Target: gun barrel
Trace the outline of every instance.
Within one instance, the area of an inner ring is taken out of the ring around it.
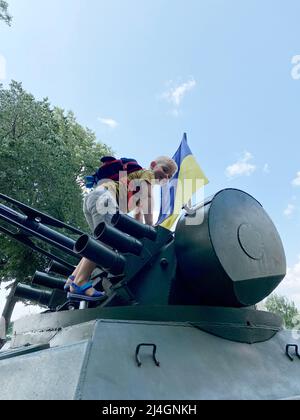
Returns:
[[[134,254],[138,256],[141,254],[143,247],[142,243],[136,239],[128,235],[113,227],[108,225],[104,222],[98,225],[95,231],[95,235],[97,240],[102,242],[112,247],[117,249],[121,252]]]
[[[22,230],[26,235],[30,236],[34,236],[46,242],[51,244],[73,256],[75,256],[73,250],[75,242],[74,240],[44,225],[37,219],[30,218],[15,211],[0,203],[0,218],[9,224],[14,226]]]
[[[37,303],[46,306],[48,306],[52,296],[52,292],[47,290],[43,290],[31,287],[27,285],[22,284],[18,284],[15,291],[15,296],[22,299],[26,299]]]
[[[116,213],[112,219],[112,223],[113,227],[134,237],[138,239],[147,238],[153,241],[155,241],[157,237],[157,233],[156,229],[151,226],[142,224],[136,220],[129,216],[124,214]]]
[[[65,281],[62,279],[56,277],[50,276],[45,273],[38,271],[37,270],[32,279],[32,284],[34,285],[38,285],[50,288],[51,289],[55,289],[64,290]]]
[[[75,266],[71,266],[69,267],[59,263],[57,261],[53,260],[52,260],[49,266],[46,270],[47,273],[54,273],[67,277],[70,275],[71,275],[75,268]]]
[[[74,248],[75,252],[99,265],[103,270],[111,273],[115,275],[123,274],[125,266],[126,260],[123,256],[107,248],[103,245],[98,242],[87,235],[82,235],[77,241]]]

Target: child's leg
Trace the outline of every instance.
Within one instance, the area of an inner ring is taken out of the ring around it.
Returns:
[[[65,283],[64,288],[65,291],[69,291],[71,283],[75,280],[76,276],[82,262],[82,260],[81,260],[72,273],[67,279]]]
[[[69,290],[71,283],[75,281],[78,273],[81,272],[82,267],[83,263],[85,267],[85,260],[86,259],[82,258],[77,266],[70,276],[69,276],[67,280],[64,288],[66,291]],[[90,195],[89,195],[84,198],[83,205],[83,212],[86,220],[92,232],[94,231],[94,227],[93,218],[91,213],[88,208],[87,203],[89,196],[94,193],[90,193]]]
[[[82,258],[71,275],[70,274],[69,279],[73,279],[73,280],[75,279],[78,272],[79,272],[80,268],[83,263],[84,258]]]
[[[102,292],[95,290],[92,283],[89,279],[92,273],[96,267],[96,264],[89,260],[85,258],[83,258],[77,273],[75,281],[71,283],[70,290],[67,297],[71,300],[76,299],[87,301],[99,302],[106,298],[106,294]]]
[[[102,222],[110,223],[114,212],[116,211],[116,204],[109,192],[103,188],[103,190],[99,189],[88,195],[84,201],[84,213],[87,221],[92,231],[94,232],[97,226]],[[90,277],[92,273],[97,266],[95,263],[83,257],[73,273],[73,276],[75,276],[74,283],[81,287],[90,281]],[[84,292],[88,296],[93,296],[96,290],[92,287]],[[74,288],[71,287],[70,291],[74,294]],[[108,203],[108,207],[106,207],[106,202]]]
[[[77,268],[78,268],[74,282],[79,286],[82,286],[88,282],[92,273],[96,267],[97,265],[93,262],[83,257],[80,263]],[[94,294],[95,290],[94,288],[90,288],[84,293],[88,296],[92,296]],[[71,286],[70,292],[74,292],[74,290]]]
[[[94,191],[91,195],[87,197],[86,201],[86,205],[87,215],[92,221],[92,230],[94,234],[95,230],[100,223],[105,222],[108,224],[111,224],[111,220],[114,214],[117,212],[118,208],[116,201],[113,197],[110,192],[105,189],[100,189]]]
[[[94,233],[93,231],[94,229],[93,219],[92,215],[89,210],[87,205],[89,198],[90,200],[90,195],[89,195],[85,197],[83,203],[83,212],[86,220],[89,226],[91,232]],[[94,193],[89,193],[92,194]]]

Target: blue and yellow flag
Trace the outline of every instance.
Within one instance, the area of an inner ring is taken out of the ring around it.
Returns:
[[[187,135],[184,133],[183,139],[178,150],[172,159],[178,164],[178,171],[173,177],[161,190],[161,206],[159,218],[157,224],[170,230],[179,216],[184,205],[186,205],[192,197],[194,193],[209,182],[204,173],[198,164],[189,147],[187,141]]]

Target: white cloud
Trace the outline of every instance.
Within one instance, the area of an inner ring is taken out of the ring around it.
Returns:
[[[162,99],[166,100],[167,102],[172,104],[174,108],[171,113],[173,116],[177,117],[179,114],[179,110],[178,110],[184,98],[187,93],[195,88],[197,83],[194,79],[190,79],[189,81],[185,82],[180,85],[171,86],[168,90],[161,95]],[[171,85],[174,83],[170,80],[169,85]]]
[[[0,54],[0,81],[4,81],[6,78],[6,61],[5,57]]]
[[[253,159],[253,158],[252,154],[248,152],[244,152],[244,156],[240,158],[237,162],[231,165],[226,168],[226,177],[231,178],[242,175],[250,176],[256,170],[256,166],[248,162]]]
[[[269,164],[266,163],[264,166],[263,171],[264,173],[269,174],[270,172],[270,168]]]
[[[296,186],[296,187],[300,186],[300,172],[298,172],[295,179],[292,181],[292,185]]]
[[[297,263],[292,267],[287,269],[287,275],[283,281],[276,290],[275,292],[280,295],[285,296],[289,299],[293,301],[300,310],[300,254]]]
[[[296,65],[292,68],[292,70],[291,75],[294,80],[299,80],[300,78],[300,55],[296,55],[292,57],[292,64]]]
[[[118,122],[111,118],[103,118],[99,117],[98,119],[102,124],[107,126],[112,129],[114,129],[119,125]]]
[[[284,215],[286,216],[290,216],[294,213],[296,209],[295,205],[291,204],[290,203],[284,211]]]

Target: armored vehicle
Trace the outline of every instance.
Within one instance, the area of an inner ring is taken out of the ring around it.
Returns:
[[[46,272],[37,272],[33,277],[33,286],[19,285],[15,295],[48,307],[45,312],[15,322],[12,340],[0,353],[1,390],[0,399],[134,400],[300,399],[300,369],[299,338],[291,331],[283,329],[282,320],[278,315],[257,310],[255,306],[273,292],[286,275],[286,260],[282,242],[274,225],[261,204],[247,193],[236,189],[225,189],[185,212],[181,217],[174,233],[163,228],[146,226],[125,215],[115,214],[111,226],[100,224],[93,237],[83,233],[8,197],[1,195],[0,218],[5,224],[0,225],[1,232],[48,256],[53,261]],[[95,287],[106,290],[107,298],[97,306],[87,307],[87,303],[68,300],[64,291],[65,278],[72,270],[74,264],[61,257],[62,252],[75,259],[84,256],[95,262],[99,268],[95,275]],[[54,249],[60,249],[60,256],[38,245],[39,240],[46,242]]]

